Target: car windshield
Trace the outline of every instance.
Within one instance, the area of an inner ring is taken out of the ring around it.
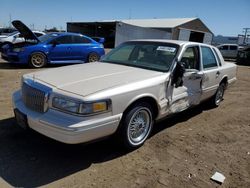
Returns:
[[[170,71],[169,70],[173,61],[175,58],[179,47],[176,44],[159,42],[144,42],[134,41],[132,42],[127,42],[122,44],[103,57],[101,61],[103,62],[119,64],[129,66],[136,67],[153,70],[164,72]]]
[[[38,38],[40,42],[45,42],[58,36],[60,34],[54,33],[52,33],[50,34],[43,35],[39,37]]]

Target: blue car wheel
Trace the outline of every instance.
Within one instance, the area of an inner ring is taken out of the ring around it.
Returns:
[[[95,62],[99,60],[100,58],[98,54],[94,52],[93,52],[89,54],[88,58],[88,62]]]
[[[29,65],[33,68],[39,68],[44,67],[47,63],[47,59],[45,55],[43,53],[39,52],[34,52],[36,53],[32,53],[30,58]]]

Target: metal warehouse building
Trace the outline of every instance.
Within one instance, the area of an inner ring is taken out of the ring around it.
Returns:
[[[67,22],[67,32],[75,32],[90,36],[91,37],[104,37],[105,41],[104,46],[107,48],[112,48],[127,40],[140,39],[168,39],[201,42],[210,44],[213,38],[213,34],[203,22],[198,18],[174,18],[170,19],[140,19],[118,20],[114,20],[95,22]]]

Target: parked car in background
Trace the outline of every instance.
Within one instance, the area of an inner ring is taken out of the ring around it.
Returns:
[[[236,44],[222,44],[218,46],[217,47],[220,51],[222,55],[225,59],[236,59],[237,57],[239,46]]]
[[[236,64],[224,61],[218,49],[209,45],[184,41],[164,40],[138,40],[124,43],[111,51],[99,62],[63,67],[27,74],[22,77],[22,88],[13,94],[13,101],[15,116],[19,125],[25,128],[29,127],[46,136],[65,143],[73,144],[86,142],[108,136],[117,133],[117,138],[128,148],[136,148],[142,145],[149,136],[155,121],[160,120],[171,114],[181,112],[206,100],[216,107],[223,101],[224,90],[236,80]]]
[[[25,25],[20,21],[17,20],[12,22],[14,26],[18,29],[21,34],[25,39],[25,42],[15,44],[7,45],[2,46],[2,58],[12,63],[28,64],[32,67],[37,68],[45,67],[47,63],[55,64],[60,63],[81,63],[98,61],[101,56],[105,54],[103,44],[99,43],[92,39],[86,36],[80,34],[72,33],[64,32],[66,33],[53,33],[45,35],[38,37]]]
[[[239,50],[238,52],[237,59],[237,63],[240,64],[250,65],[250,46],[246,46],[248,47],[244,47],[244,48]]]
[[[0,30],[0,37],[3,36],[5,36],[16,31],[18,31],[14,28],[10,28],[12,27],[5,28],[1,27]]]
[[[16,31],[14,32],[9,34],[5,36],[0,36],[0,47],[1,47],[6,44],[13,44],[20,43],[25,41],[25,39],[20,32]],[[40,31],[31,31],[38,37],[39,37],[43,35],[45,35],[45,33]]]

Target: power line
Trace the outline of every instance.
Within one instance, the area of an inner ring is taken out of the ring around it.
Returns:
[[[244,38],[243,43],[246,44],[246,42],[247,34],[250,33],[250,28],[243,28]]]

